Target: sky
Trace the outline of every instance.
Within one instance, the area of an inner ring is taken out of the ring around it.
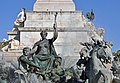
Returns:
[[[94,9],[95,17],[94,22],[93,20],[95,27],[96,25],[96,29],[97,28],[101,27],[105,29],[105,40],[108,41],[112,42],[113,44],[113,51],[115,51],[120,50],[120,30],[119,26],[120,22],[119,19],[120,21],[120,0],[73,0],[76,6],[76,10],[78,10],[83,11],[84,15],[88,12],[92,10],[90,9]],[[21,8],[25,8],[27,12],[28,11],[32,11],[33,10],[33,6],[36,0],[1,0],[0,3],[0,40],[1,42],[4,38],[8,39],[7,32],[12,30],[16,17],[20,11]]]

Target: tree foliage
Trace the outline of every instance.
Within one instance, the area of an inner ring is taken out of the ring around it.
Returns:
[[[113,53],[113,55],[118,57],[120,60],[120,50],[118,50],[118,51]]]

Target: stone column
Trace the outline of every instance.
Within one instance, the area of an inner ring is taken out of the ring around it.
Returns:
[[[34,7],[33,11],[75,11],[75,6],[73,1],[71,0],[37,0],[35,4],[34,3]]]

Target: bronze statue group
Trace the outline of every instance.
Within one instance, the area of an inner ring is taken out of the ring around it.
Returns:
[[[112,62],[112,54],[111,47],[112,47],[111,43],[104,41],[97,40],[93,38],[91,38],[93,42],[90,42],[80,43],[85,47],[81,49],[80,54],[80,58],[78,62],[76,63],[77,69],[75,69],[72,67],[67,69],[63,69],[61,66],[62,61],[62,57],[58,56],[55,50],[53,43],[57,38],[58,37],[58,33],[56,25],[56,20],[57,14],[56,12],[55,19],[55,23],[53,27],[54,29],[54,33],[53,38],[49,39],[46,39],[47,33],[46,31],[42,31],[40,34],[42,38],[42,39],[35,43],[32,49],[31,49],[28,47],[24,48],[23,51],[23,55],[19,57],[18,62],[19,60],[19,62],[25,70],[33,73],[37,75],[38,79],[40,75],[42,80],[50,80],[51,82],[58,83],[86,83],[84,82],[93,83],[112,83],[113,79],[113,75],[111,70],[108,68],[107,64],[111,64]]]

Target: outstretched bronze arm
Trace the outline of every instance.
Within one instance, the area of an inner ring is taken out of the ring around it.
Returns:
[[[54,32],[52,40],[53,42],[57,39],[58,35],[57,24],[56,20],[57,16],[58,13],[56,11],[55,18],[55,22],[53,26],[54,30]]]

